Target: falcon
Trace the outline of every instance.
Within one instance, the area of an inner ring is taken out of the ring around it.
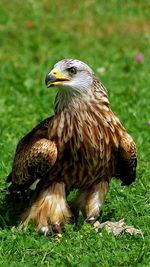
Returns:
[[[45,82],[48,88],[58,87],[58,92],[55,99],[54,110],[54,115],[46,119],[39,124],[20,140],[17,146],[11,173],[9,175],[7,180],[11,183],[13,187],[22,190],[28,190],[34,186],[34,190],[31,197],[29,206],[23,213],[20,220],[19,227],[21,229],[32,219],[40,232],[47,234],[54,228],[59,234],[65,225],[73,218],[78,216],[80,210],[86,221],[92,224],[96,221],[106,197],[110,180],[115,177],[121,180],[123,185],[129,185],[135,180],[137,159],[135,143],[132,138],[127,132],[118,118],[113,112],[110,107],[106,88],[98,79],[90,67],[81,61],[74,59],[64,59],[55,64],[54,68],[46,75]],[[72,189],[78,189],[78,194],[70,206],[67,201],[67,196]]]

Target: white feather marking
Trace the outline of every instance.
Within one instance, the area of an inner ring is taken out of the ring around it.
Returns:
[[[35,190],[37,185],[40,180],[41,179],[36,179],[38,180],[34,180],[36,181],[32,184],[31,185],[29,188],[34,191]]]
[[[64,114],[65,113],[61,112],[60,121],[58,126],[57,133],[58,137],[61,137],[64,126],[64,120],[65,122]]]

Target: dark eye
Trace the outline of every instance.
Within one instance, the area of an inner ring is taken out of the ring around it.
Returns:
[[[67,69],[70,74],[76,74],[77,72],[77,68],[75,67],[71,67]]]

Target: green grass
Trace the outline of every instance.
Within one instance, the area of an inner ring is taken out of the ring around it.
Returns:
[[[53,102],[56,93],[54,89],[46,89],[44,83],[45,74],[50,70],[54,63],[63,58],[79,58],[91,66],[108,89],[112,108],[118,115],[129,132],[133,137],[137,145],[138,155],[137,181],[129,187],[121,187],[119,181],[112,180],[103,211],[102,220],[118,220],[126,216],[126,223],[141,229],[144,233],[143,237],[125,234],[115,237],[103,230],[98,234],[88,225],[80,219],[77,229],[70,225],[67,226],[62,238],[58,240],[54,236],[48,237],[39,236],[32,228],[19,232],[14,228],[10,228],[8,224],[7,213],[8,208],[4,202],[5,193],[0,193],[0,266],[94,266],[116,266],[130,266],[145,267],[150,266],[150,256],[149,252],[150,240],[149,194],[150,184],[150,127],[147,122],[150,118],[150,79],[149,75],[150,41],[150,0],[138,0],[128,1],[115,0],[105,1],[101,0],[73,1],[57,0],[53,2],[48,0],[26,1],[15,0],[11,1],[0,1],[0,99],[0,188],[6,187],[6,177],[10,170],[16,145],[19,139],[41,120],[53,113]],[[135,56],[140,52],[144,54],[144,61],[140,64],[135,64]],[[101,78],[97,71],[98,67],[105,67],[105,73]]]

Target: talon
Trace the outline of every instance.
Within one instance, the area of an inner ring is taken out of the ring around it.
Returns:
[[[47,226],[43,226],[38,230],[39,234],[41,234],[47,236],[50,232],[50,228]]]
[[[94,224],[96,221],[97,220],[93,217],[89,218],[87,218],[86,221],[88,223],[91,225],[95,225]]]
[[[62,235],[62,230],[60,225],[56,224],[52,226],[54,227],[53,228],[55,232],[59,235]]]

